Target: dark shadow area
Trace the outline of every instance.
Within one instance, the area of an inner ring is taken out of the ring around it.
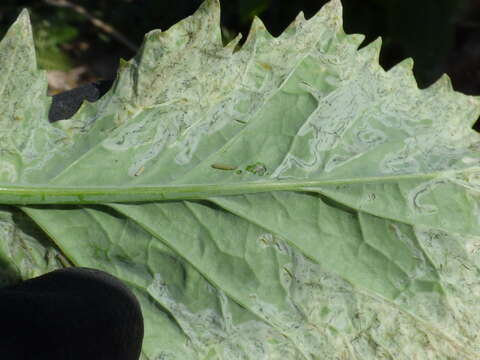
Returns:
[[[52,242],[48,236],[31,218],[18,208],[12,206],[12,219],[15,225],[20,231],[29,236],[37,240],[42,246],[47,247],[55,247],[60,252],[61,252],[56,245]]]
[[[88,359],[103,360],[139,360],[143,338],[143,318],[139,302],[130,290],[118,279],[105,272],[87,268],[68,268],[57,270],[0,290],[0,307],[5,310],[2,313],[2,325],[0,329],[0,348],[7,360],[84,360]]]
[[[357,216],[358,211],[338,202],[328,197],[318,193],[314,192],[299,192],[319,199],[322,201],[322,202],[329,206],[348,213],[354,216]]]
[[[212,202],[208,200],[188,200],[188,202],[196,203],[209,208],[210,209],[216,211],[220,211],[224,213],[230,213],[230,212],[222,207],[221,207],[215,203]]]
[[[17,283],[21,281],[22,280],[20,276],[20,275],[12,264],[11,261],[7,261],[7,260],[0,257],[0,289],[11,284]]]

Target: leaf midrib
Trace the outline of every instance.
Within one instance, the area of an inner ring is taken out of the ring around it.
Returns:
[[[29,205],[50,204],[92,204],[122,202],[134,202],[201,199],[213,195],[218,196],[248,194],[275,191],[317,191],[323,186],[365,184],[395,182],[414,180],[426,180],[443,177],[447,174],[452,174],[452,170],[429,173],[363,177],[334,179],[300,180],[296,179],[288,180],[271,179],[255,181],[219,183],[213,184],[209,183],[205,184],[145,185],[113,186],[66,186],[44,185],[15,185],[0,183],[0,202],[4,204]],[[475,170],[480,171],[480,167],[457,170],[455,174],[471,172]]]

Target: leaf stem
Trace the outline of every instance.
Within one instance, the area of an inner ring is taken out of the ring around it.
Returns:
[[[129,202],[142,202],[176,200],[201,199],[213,196],[238,195],[274,191],[305,191],[320,192],[322,186],[345,186],[357,184],[365,184],[381,182],[396,182],[408,180],[417,181],[423,181],[434,178],[445,177],[446,173],[440,172],[433,173],[415,174],[343,179],[307,180],[291,179],[287,180],[265,179],[247,182],[204,184],[147,185],[121,186],[71,186],[37,185],[33,186],[25,185],[0,184],[0,204],[28,205],[41,204],[91,204]]]

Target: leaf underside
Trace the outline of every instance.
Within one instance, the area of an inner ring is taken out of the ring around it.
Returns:
[[[46,73],[38,70],[28,15],[25,10],[0,43],[0,282],[6,284],[69,265],[93,267],[110,272],[130,286],[141,302],[145,320],[144,359],[478,359],[480,355],[480,292],[478,251],[480,247],[480,137],[471,128],[480,113],[479,99],[454,92],[446,75],[428,89],[419,90],[412,75],[410,59],[385,72],[378,63],[380,40],[358,50],[363,37],[343,33],[340,1],[333,0],[307,22],[301,13],[279,38],[272,37],[257,18],[244,45],[237,51],[238,37],[224,47],[221,41],[219,1],[207,0],[195,14],[165,31],[150,31],[135,59],[123,61],[113,88],[98,103],[85,102],[72,119],[49,124],[47,115],[51,100],[46,94]]]

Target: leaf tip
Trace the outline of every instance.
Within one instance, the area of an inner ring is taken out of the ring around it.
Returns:
[[[441,75],[439,79],[432,84],[429,88],[433,90],[434,91],[451,91],[453,90],[453,86],[451,80],[451,78],[445,73]]]
[[[264,37],[268,39],[272,39],[273,37],[269,32],[265,26],[261,19],[256,16],[253,19],[247,38],[243,47],[247,47],[251,44],[255,42],[259,37]]]
[[[212,17],[216,22],[218,19],[218,23],[220,23],[220,12],[221,12],[220,8],[221,8],[219,0],[205,0],[199,7],[195,12],[192,17],[198,17],[196,16],[204,17],[206,13],[208,17]]]
[[[194,23],[196,22],[199,28],[204,28],[207,34],[210,34],[211,38],[215,44],[222,44],[221,29],[220,25],[221,13],[220,4],[219,0],[205,0],[191,17]]]
[[[16,20],[11,26],[9,30],[16,29],[14,32],[18,33],[22,32],[25,33],[25,30],[31,36],[32,33],[31,24],[29,12],[27,8],[23,8],[18,16]]]
[[[338,19],[341,25],[343,18],[343,7],[341,1],[342,0],[332,0],[328,2],[319,10],[319,11],[316,16],[319,16],[320,14],[327,13],[330,17],[334,17]]]
[[[20,13],[18,17],[18,19],[24,19],[28,21],[29,22],[30,22],[30,18],[28,9],[27,8],[23,8]]]
[[[409,57],[407,58],[406,58],[395,65],[393,66],[391,70],[397,69],[403,69],[403,71],[409,71],[411,72],[413,70],[414,62],[413,58]]]
[[[406,82],[410,84],[409,86],[414,87],[418,89],[418,86],[415,78],[413,72],[414,60],[410,57],[401,61],[392,67],[388,72],[392,77],[403,80],[401,82]]]
[[[306,19],[303,11],[300,11],[294,21],[295,22],[299,22],[301,23],[305,21]]]
[[[209,12],[221,11],[220,10],[220,4],[219,0],[205,0],[200,6],[198,10]]]
[[[15,21],[9,28],[6,34],[0,42],[0,47],[3,48],[2,44],[9,44],[18,50],[18,48],[22,50],[15,52],[8,50],[9,56],[18,56],[17,65],[18,68],[19,64],[24,64],[26,68],[33,71],[37,69],[37,62],[33,37],[33,33],[28,9],[24,8]]]
[[[240,33],[239,33],[224,47],[227,49],[233,52],[236,48],[242,38],[242,34]]]
[[[383,38],[379,37],[367,45],[359,50],[358,53],[362,56],[367,58],[370,62],[374,62],[375,64],[379,64],[379,57],[382,44],[382,39]],[[359,40],[359,38],[358,38],[354,40]]]

